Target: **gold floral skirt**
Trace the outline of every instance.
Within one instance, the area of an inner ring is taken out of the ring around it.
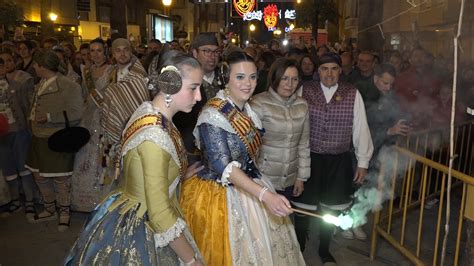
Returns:
[[[254,196],[234,186],[225,187],[213,180],[206,180],[195,176],[186,181],[182,185],[180,203],[186,221],[206,264],[211,266],[224,265],[264,265],[287,266],[305,265],[293,227],[289,217],[278,217],[270,213],[263,204]],[[253,181],[274,191],[273,187],[267,178],[253,179]]]
[[[201,179],[195,176],[183,182],[181,189],[180,205],[184,215],[185,220],[188,225],[196,243],[205,261],[206,265],[210,266],[227,265],[232,265],[232,259],[230,247],[227,211],[228,211],[226,197],[226,188],[214,181]]]

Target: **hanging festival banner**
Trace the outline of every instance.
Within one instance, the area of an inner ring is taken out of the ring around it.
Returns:
[[[251,12],[255,9],[257,0],[233,0],[233,6],[236,13],[241,17],[242,17],[247,13]]]
[[[267,5],[264,9],[263,16],[265,26],[267,27],[269,31],[273,31],[275,30],[278,23],[279,13],[279,11],[276,5],[274,4],[269,4],[271,5]]]

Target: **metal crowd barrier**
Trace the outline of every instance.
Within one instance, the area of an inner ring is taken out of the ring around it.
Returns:
[[[411,135],[402,140],[395,146],[389,159],[382,159],[379,180],[384,179],[384,174],[389,176],[391,181],[390,192],[390,200],[384,204],[383,209],[374,213],[374,221],[372,233],[370,259],[375,259],[379,235],[408,259],[416,265],[437,265],[440,260],[440,247],[444,234],[444,215],[446,207],[445,196],[448,173],[449,151],[449,143],[443,140],[448,131],[440,129],[438,130],[428,130]],[[452,213],[451,217],[456,215],[456,225],[452,223],[449,235],[456,235],[453,264],[458,266],[463,223],[463,216],[466,205],[466,197],[467,185],[474,185],[473,168],[474,150],[473,139],[474,133],[473,120],[456,126],[455,133],[455,158],[452,174],[452,191],[456,189],[461,198],[459,214]],[[428,201],[440,197],[436,222],[435,239],[434,244],[423,243],[424,248],[429,245],[429,249],[421,250],[422,242],[422,235],[434,232],[426,232],[425,206]],[[406,243],[407,235],[407,220],[410,214],[410,225],[416,212],[418,211],[416,239],[415,245]],[[398,197],[398,203],[393,199]],[[379,187],[383,190],[387,188]]]

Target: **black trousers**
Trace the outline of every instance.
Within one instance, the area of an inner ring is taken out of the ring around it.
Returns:
[[[302,195],[295,200],[299,202],[311,205],[319,205],[319,203],[323,203],[325,205],[338,205],[347,203],[351,201],[351,197],[355,190],[353,182],[354,171],[352,161],[352,154],[350,151],[340,154],[334,155],[311,153],[311,176],[305,184],[305,189]]]
[[[305,189],[302,195],[294,200],[298,202],[318,207],[318,212],[323,215],[328,214],[339,215],[340,212],[320,205],[331,206],[345,204],[351,202],[355,187],[353,182],[354,170],[352,152],[347,152],[335,155],[321,154],[311,153],[311,177],[305,184]],[[327,257],[329,253],[329,244],[334,230],[334,226],[321,220],[320,223],[320,238],[319,255],[322,257]],[[301,250],[304,250],[308,234],[310,218],[296,214],[295,217],[295,229]]]

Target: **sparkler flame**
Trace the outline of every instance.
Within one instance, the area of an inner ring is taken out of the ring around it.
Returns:
[[[330,223],[342,228],[344,230],[351,228],[353,224],[353,219],[348,215],[346,215],[342,214],[337,217],[329,214],[327,214],[323,216],[323,220],[328,223]]]

